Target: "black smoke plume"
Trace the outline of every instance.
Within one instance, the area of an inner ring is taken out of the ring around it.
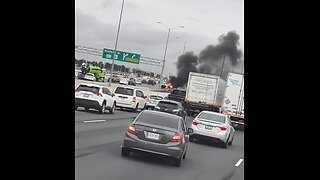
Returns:
[[[177,87],[181,87],[185,85],[188,80],[189,72],[198,72],[197,67],[197,56],[194,55],[193,52],[188,52],[183,55],[180,56],[176,65],[177,69],[177,77],[171,76],[169,82],[171,82],[171,83],[174,88]]]
[[[171,82],[174,87],[183,87],[187,83],[188,79],[189,72],[198,72],[207,74],[211,74],[219,76],[223,79],[226,80],[228,73],[231,72],[232,68],[237,65],[243,53],[238,48],[240,36],[234,31],[230,31],[225,35],[221,35],[218,40],[220,42],[216,45],[208,45],[205,49],[200,52],[199,59],[191,52],[186,53],[185,55],[181,55],[178,59],[177,68],[177,77],[171,76],[169,82]],[[222,64],[223,66],[223,73],[222,70]]]

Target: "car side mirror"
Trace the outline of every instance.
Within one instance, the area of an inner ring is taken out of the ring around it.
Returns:
[[[116,94],[112,93],[111,96],[114,97],[115,95]]]
[[[193,133],[193,129],[192,128],[188,128],[188,134],[191,133]]]
[[[148,98],[146,97],[148,96],[144,96],[144,99]]]
[[[132,117],[131,120],[132,121],[134,121],[136,117]]]

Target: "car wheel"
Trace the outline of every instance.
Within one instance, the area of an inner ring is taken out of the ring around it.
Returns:
[[[129,150],[125,148],[121,148],[121,155],[125,157],[129,157],[130,154],[130,150]]]
[[[228,145],[230,145],[231,146],[233,142],[234,136],[233,137],[231,141],[230,141]]]
[[[226,142],[225,143],[223,142],[222,146],[223,144],[223,148],[227,149],[228,148],[228,144],[230,143],[228,143],[230,136],[230,134]]]
[[[140,104],[136,104],[136,107],[134,108],[134,112],[137,112],[138,110],[138,105]]]
[[[179,158],[175,158],[173,159],[173,163],[175,166],[180,167],[181,165],[182,158],[181,157]]]
[[[105,113],[106,106],[105,105],[106,103],[104,101],[99,111],[102,115],[103,114]]]
[[[79,107],[75,106],[75,110],[79,109],[77,108]]]
[[[110,114],[114,114],[115,110],[115,102],[110,110],[109,109]]]

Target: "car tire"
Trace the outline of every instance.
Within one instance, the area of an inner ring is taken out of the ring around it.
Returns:
[[[129,150],[125,148],[121,148],[121,155],[125,157],[129,157],[130,155],[130,150]]]
[[[174,158],[173,161],[174,166],[179,167],[181,166],[182,157],[178,158]]]
[[[224,144],[224,141],[222,145],[224,149],[227,149],[228,147],[229,141],[228,143],[230,136],[230,134],[226,142]]]
[[[230,141],[228,145],[231,146],[232,146],[233,141],[234,137],[234,134],[233,137],[231,141]]]
[[[110,114],[114,114],[115,110],[115,102],[109,111]]]
[[[187,151],[185,151],[184,155],[182,157],[184,160],[186,157],[186,155]]]
[[[100,113],[103,114],[105,113],[106,109],[106,103],[104,101],[100,109],[99,110]]]
[[[137,103],[135,108],[133,109],[135,113],[136,112],[138,111],[138,108],[139,104]]]

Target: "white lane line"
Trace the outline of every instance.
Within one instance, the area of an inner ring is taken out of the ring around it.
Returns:
[[[103,122],[107,120],[88,120],[86,121],[82,121],[85,123],[90,123],[99,122]]]
[[[240,165],[243,160],[244,159],[239,159],[239,161],[234,165],[237,167]]]

